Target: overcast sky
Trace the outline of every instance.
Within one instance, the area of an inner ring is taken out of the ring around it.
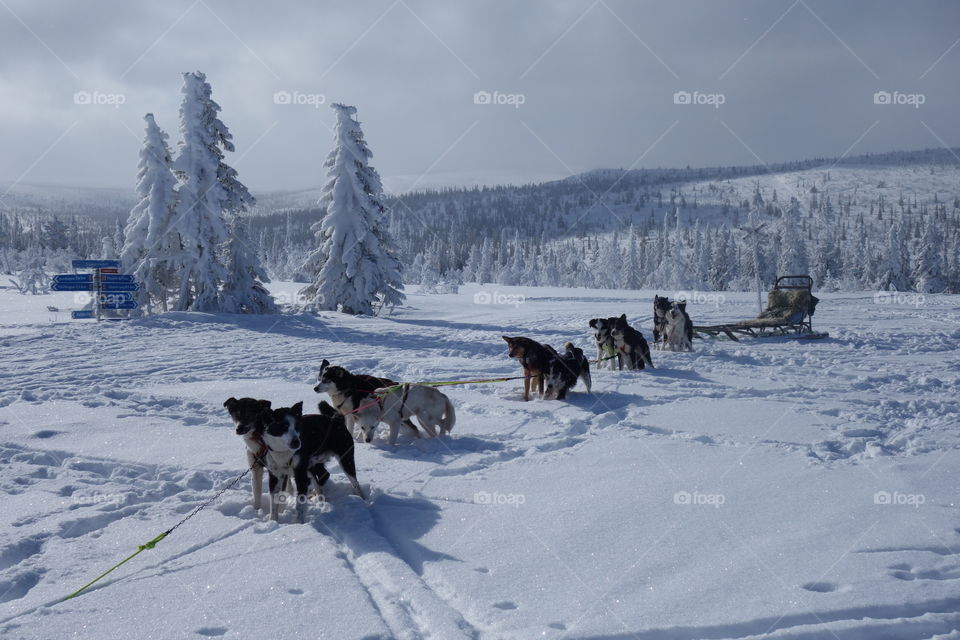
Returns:
[[[182,71],[204,70],[238,149],[227,158],[254,192],[322,185],[322,161],[331,146],[332,101],[355,104],[379,172],[397,184],[424,186],[476,177],[496,181],[562,176],[595,168],[746,164],[889,150],[960,145],[960,2],[741,1],[645,2],[627,0],[507,1],[240,2],[223,0],[116,2],[0,0],[0,180],[133,188],[144,113],[153,112],[176,146]]]

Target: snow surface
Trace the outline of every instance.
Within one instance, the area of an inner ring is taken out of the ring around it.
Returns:
[[[0,289],[0,463],[0,480],[5,496],[0,533],[0,634],[4,638],[586,638],[595,639],[800,638],[879,639],[960,638],[960,513],[957,508],[960,302],[951,296],[875,300],[871,294],[824,294],[813,325],[831,336],[817,341],[773,339],[695,341],[695,353],[654,352],[655,371],[595,371],[593,395],[574,390],[568,402],[520,400],[520,381],[448,388],[459,416],[452,436],[443,439],[357,445],[358,477],[371,495],[366,504],[354,496],[340,470],[333,471],[328,504],[310,506],[307,524],[297,525],[289,509],[276,525],[253,511],[247,479],[151,550],[144,552],[75,600],[58,601],[181,519],[244,470],[244,450],[221,404],[230,395],[269,398],[277,405],[321,400],[311,389],[320,360],[408,381],[518,375],[500,335],[526,335],[559,346],[570,339],[594,355],[587,320],[624,312],[649,335],[652,292],[471,286],[456,295],[409,295],[407,305],[385,318],[353,318],[338,314],[243,316],[179,313],[123,323],[70,322],[71,293],[31,297]],[[709,323],[752,317],[756,312],[753,294],[727,294],[688,307],[695,321]],[[300,283],[274,283],[273,292],[292,299]]]

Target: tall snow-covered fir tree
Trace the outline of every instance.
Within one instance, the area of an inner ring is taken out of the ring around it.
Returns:
[[[315,310],[337,310],[351,314],[373,315],[375,304],[382,308],[397,306],[404,301],[401,267],[388,227],[382,201],[382,187],[379,175],[369,162],[373,155],[368,148],[358,121],[353,118],[357,108],[341,104],[333,104],[337,119],[335,130],[335,145],[325,161],[328,180],[318,201],[326,216],[311,227],[320,245],[309,255],[303,269],[314,281],[300,292],[306,301],[305,308]]]
[[[933,217],[928,215],[924,222],[922,235],[918,241],[916,253],[913,258],[912,275],[917,292],[930,293],[943,291],[946,285],[940,251],[943,241],[939,227]]]
[[[225,249],[225,258],[228,276],[223,285],[221,293],[222,300],[221,309],[229,313],[276,313],[278,309],[272,297],[263,285],[271,281],[260,263],[256,248],[248,234],[245,220],[240,215],[232,215],[228,221],[230,237]]]
[[[793,275],[806,274],[808,270],[806,247],[799,227],[801,215],[800,204],[796,198],[791,198],[790,204],[787,210],[783,211],[780,222],[780,253],[778,259],[778,275]]]
[[[181,238],[173,224],[177,201],[176,178],[173,173],[171,153],[167,143],[168,135],[156,124],[153,114],[145,114],[146,131],[138,162],[137,203],[130,212],[124,235],[125,240],[120,256],[124,271],[132,274],[141,285],[140,290],[133,295],[143,313],[150,314],[156,305],[162,311],[168,311],[168,297],[176,294],[178,286],[178,273],[183,265]]]
[[[236,244],[246,242],[231,235],[229,218],[240,214],[256,202],[247,189],[238,179],[236,171],[224,162],[224,152],[234,152],[232,135],[217,115],[221,108],[211,97],[211,86],[200,71],[184,73],[183,98],[180,110],[182,140],[174,169],[181,181],[175,224],[182,238],[186,257],[181,274],[180,290],[176,306],[178,310],[206,311],[243,310],[250,312],[270,309],[273,303],[264,299],[265,291],[262,285],[263,272],[256,253]],[[254,274],[242,284],[229,284],[232,277],[239,273]],[[236,260],[248,260],[250,264],[238,265]]]

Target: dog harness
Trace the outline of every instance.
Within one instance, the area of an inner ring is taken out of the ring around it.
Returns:
[[[410,416],[404,416],[405,405],[407,398],[409,390],[409,384],[403,384],[403,392],[401,398],[401,402],[399,411],[402,420]]]
[[[260,445],[259,451],[254,454],[255,459],[255,463],[265,466],[265,457],[269,451],[269,448],[263,440],[259,435],[257,438],[253,440],[255,443]]]

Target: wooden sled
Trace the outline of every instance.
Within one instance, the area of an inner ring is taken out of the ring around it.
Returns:
[[[790,275],[777,277],[772,290],[768,294],[768,304],[766,309],[756,318],[728,324],[701,326],[693,325],[694,332],[701,337],[708,335],[715,337],[724,334],[733,341],[740,341],[737,336],[758,337],[786,336],[792,338],[814,339],[828,337],[827,333],[814,331],[812,327],[812,317],[819,299],[812,295],[813,279],[808,275]]]

